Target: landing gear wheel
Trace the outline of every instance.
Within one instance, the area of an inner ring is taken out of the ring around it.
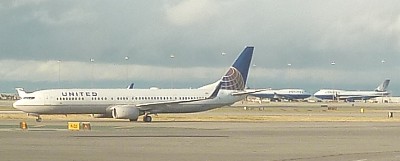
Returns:
[[[151,122],[152,121],[152,117],[150,116],[144,116],[143,119],[144,122]]]
[[[36,122],[42,122],[42,118],[40,117],[39,116],[36,120]]]

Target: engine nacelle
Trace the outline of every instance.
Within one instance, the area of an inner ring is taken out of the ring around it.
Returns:
[[[112,107],[111,110],[112,117],[116,119],[128,119],[132,121],[133,120],[137,120],[140,114],[140,113],[139,109],[135,106],[129,105],[119,105]]]

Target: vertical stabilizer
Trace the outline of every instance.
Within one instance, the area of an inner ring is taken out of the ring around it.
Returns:
[[[128,87],[127,85],[127,89],[134,89],[134,83],[131,83]]]
[[[221,83],[221,89],[230,90],[244,90],[246,85],[249,70],[252,58],[254,47],[248,45],[236,59],[232,66],[231,66],[227,72],[223,77]]]
[[[27,95],[23,88],[16,88],[17,94],[18,92],[19,97],[21,97],[21,98],[26,96]]]
[[[374,90],[378,92],[382,92],[386,91],[387,88],[389,84],[390,80],[391,79],[387,79]]]

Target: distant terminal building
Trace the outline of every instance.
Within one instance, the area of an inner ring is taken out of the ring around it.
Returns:
[[[3,93],[1,94],[0,95],[0,100],[16,100],[20,99],[17,94],[7,94]]]
[[[393,96],[391,97],[379,97],[373,98],[369,100],[368,101],[368,102],[375,103],[400,103],[400,97]]]

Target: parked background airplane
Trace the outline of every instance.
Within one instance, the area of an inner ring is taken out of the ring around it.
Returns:
[[[123,89],[54,89],[42,90],[29,93],[20,88],[16,88],[22,99],[15,102],[13,106],[33,116],[38,116],[37,121],[41,121],[40,115],[47,114],[92,114],[98,118],[128,119],[135,122],[139,116],[144,115],[143,122],[152,122],[151,114],[168,113],[187,113],[204,111],[232,104],[245,98],[248,94],[257,91],[246,91],[245,88],[247,80],[249,68],[253,53],[254,47],[246,47],[223,77],[216,82],[197,89],[138,89],[130,87]]]
[[[383,83],[378,86],[375,90],[371,91],[359,91],[351,90],[353,91],[347,90],[326,89],[322,89],[318,91],[314,94],[315,97],[320,99],[335,100],[343,100],[347,101],[352,102],[355,100],[366,100],[377,97],[381,97],[390,95],[390,93],[386,90],[389,84],[390,80],[386,79]]]
[[[299,100],[307,98],[311,96],[311,94],[302,89],[267,89],[267,90],[250,94],[250,95],[261,98],[261,99],[266,98],[267,98],[273,101],[290,100]]]

